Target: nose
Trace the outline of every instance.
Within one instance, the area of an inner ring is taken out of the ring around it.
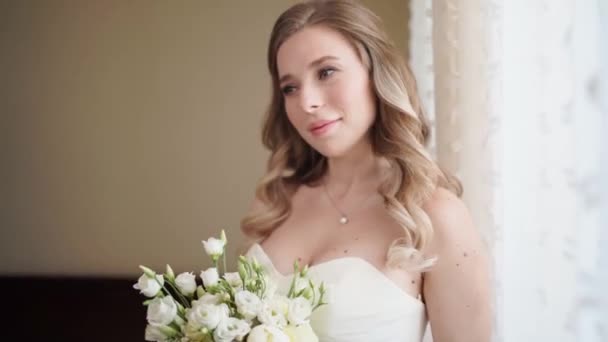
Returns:
[[[305,112],[309,114],[313,114],[322,107],[323,103],[323,97],[321,92],[319,88],[311,85],[307,87],[302,87],[300,91],[300,103],[301,109]]]

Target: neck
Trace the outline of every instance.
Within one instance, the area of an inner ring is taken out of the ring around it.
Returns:
[[[332,158],[328,158],[328,169],[323,181],[326,187],[334,199],[340,200],[353,194],[362,193],[368,194],[376,189],[380,174],[379,159],[375,156],[369,143],[362,143],[346,155]]]

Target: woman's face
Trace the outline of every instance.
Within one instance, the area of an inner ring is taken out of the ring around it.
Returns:
[[[323,26],[313,26],[302,29],[287,39],[280,47],[277,53],[278,76],[288,118],[304,140],[316,150],[327,157],[339,157],[347,153],[358,144],[369,143],[367,132],[375,119],[375,97],[367,68],[361,60],[354,46],[338,32]]]

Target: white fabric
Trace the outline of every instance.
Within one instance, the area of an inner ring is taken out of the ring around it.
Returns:
[[[432,12],[432,36],[425,25],[412,32],[410,55],[416,76],[422,79],[423,94],[434,94],[437,157],[440,163],[460,177],[464,186],[464,199],[493,256],[496,325],[492,341],[608,341],[608,305],[605,275],[601,253],[606,250],[605,223],[600,220],[601,207],[606,205],[605,195],[597,185],[606,173],[600,166],[601,133],[602,103],[608,104],[606,66],[601,73],[601,48],[605,53],[608,40],[601,38],[601,25],[606,33],[607,2],[603,0],[568,1],[564,0],[473,0],[469,1],[439,0],[435,1],[411,1],[412,23],[425,23]],[[428,40],[432,38],[433,54],[429,54]],[[434,74],[434,83],[427,82]]]
[[[502,299],[502,283],[501,266],[503,195],[502,173],[504,169],[502,163],[503,106],[502,99],[503,70],[502,27],[502,0],[473,0],[467,1],[441,0],[432,2],[433,26],[432,30],[434,78],[437,159],[439,163],[457,176],[462,182],[464,188],[463,199],[470,211],[476,226],[486,244],[495,268],[491,275],[497,297],[491,299],[491,305],[496,306]],[[493,341],[499,341],[501,311],[496,309],[494,321]]]
[[[416,1],[409,1],[409,35],[408,39],[409,55],[409,64],[416,79],[418,93],[427,118],[431,127],[431,136],[428,147],[429,151],[433,157],[436,157],[436,133],[435,129],[436,125],[435,112],[435,89],[433,57],[433,21],[432,0],[418,0]]]
[[[317,309],[311,317],[311,324],[321,342],[421,342],[427,321],[424,304],[405,292],[381,272],[364,259],[356,257],[342,257],[311,266],[309,270],[310,278],[318,284],[323,281],[328,288],[327,299],[330,303]],[[259,244],[254,244],[246,254],[255,257],[279,284],[279,289],[286,292],[291,280],[291,275],[281,274]]]
[[[504,148],[505,156],[503,181],[505,193],[504,261],[502,271],[504,304],[502,309],[505,341],[607,341],[602,326],[603,315],[599,295],[607,290],[599,288],[600,271],[599,267],[600,207],[599,181],[602,176],[599,169],[600,133],[600,110],[598,90],[601,81],[599,71],[599,31],[598,2],[591,0],[578,1],[520,0],[505,4],[504,66]]]

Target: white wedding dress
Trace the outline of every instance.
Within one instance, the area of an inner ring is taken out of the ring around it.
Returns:
[[[318,308],[311,317],[311,324],[321,342],[422,342],[427,322],[425,307],[423,303],[405,292],[369,262],[357,257],[341,257],[309,267],[309,276],[317,284],[323,281],[328,288],[327,299],[330,303]],[[247,253],[248,256],[254,256],[258,261],[278,283],[280,290],[288,289],[292,275],[283,275],[277,270],[272,261],[259,244],[254,244]]]

